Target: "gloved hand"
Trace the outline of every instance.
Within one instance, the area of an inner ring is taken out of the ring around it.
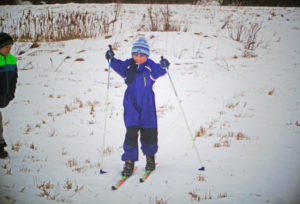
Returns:
[[[138,66],[134,60],[132,59],[131,58],[130,63],[129,70],[127,67],[126,72],[127,79],[126,77],[125,82],[128,85],[132,83],[135,78],[136,73]]]
[[[115,54],[114,53],[110,44],[109,47],[110,49],[106,52],[105,57],[108,61],[113,59]]]
[[[168,69],[170,64],[168,60],[164,58],[163,57],[162,55],[161,57],[160,64],[163,69]]]

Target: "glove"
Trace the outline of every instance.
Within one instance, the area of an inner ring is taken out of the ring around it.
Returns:
[[[111,48],[106,52],[105,57],[108,61],[113,59],[115,54],[114,53],[112,50],[111,46],[108,46]]]
[[[160,64],[163,69],[168,69],[168,68],[170,64],[168,60],[162,57],[161,56]]]
[[[105,55],[105,56],[108,61],[113,59],[115,54],[114,53],[112,50],[108,50]]]
[[[127,67],[126,72],[126,76],[125,83],[128,85],[132,83],[135,78],[136,73],[138,66],[132,58],[130,62],[130,66],[129,70]]]

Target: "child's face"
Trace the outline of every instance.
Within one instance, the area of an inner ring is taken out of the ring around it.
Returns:
[[[10,53],[12,46],[13,45],[7,45],[3,47],[0,49],[0,54],[4,56],[6,56]]]
[[[137,54],[133,56],[134,61],[138,64],[142,64],[147,60],[146,56],[138,54]]]

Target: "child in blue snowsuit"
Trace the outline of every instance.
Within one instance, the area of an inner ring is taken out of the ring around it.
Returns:
[[[134,167],[134,162],[138,160],[138,132],[140,132],[141,149],[146,156],[146,170],[154,171],[155,167],[155,155],[158,149],[157,140],[157,119],[154,93],[152,88],[156,80],[165,74],[169,64],[168,60],[162,59],[159,65],[149,58],[149,45],[143,37],[140,37],[133,45],[131,53],[133,57],[124,61],[114,58],[114,53],[111,49],[106,52],[106,59],[111,62],[111,67],[122,77],[123,77],[127,86],[123,100],[124,112],[124,119],[126,130],[125,140],[123,146],[124,152],[121,159],[126,162],[125,163],[122,173],[123,176],[128,176],[132,175]]]

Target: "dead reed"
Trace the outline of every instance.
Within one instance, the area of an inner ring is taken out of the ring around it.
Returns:
[[[4,21],[0,21],[0,31],[4,31],[9,32],[14,39],[18,41],[34,41],[34,47],[38,47],[40,45],[36,42],[47,41],[61,41],[75,39],[91,38],[107,34],[114,29],[114,24],[117,20],[120,10],[115,8],[112,12],[115,15],[109,15],[102,12],[97,13],[93,12],[68,10],[61,11],[57,11],[57,9],[50,7],[46,7],[44,12],[38,12],[34,11],[34,8],[29,8],[24,10],[21,15],[13,16],[7,13],[0,14],[0,19],[5,19]],[[116,6],[114,7],[121,8]]]

